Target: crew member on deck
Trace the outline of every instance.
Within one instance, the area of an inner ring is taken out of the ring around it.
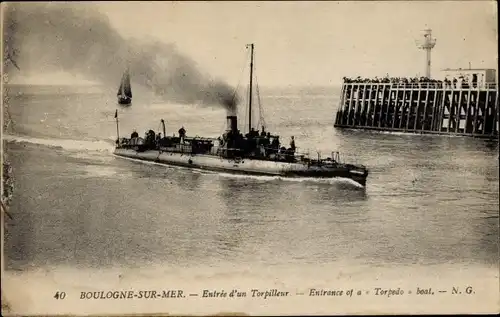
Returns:
[[[135,138],[139,137],[138,132],[137,134],[136,130],[134,130],[131,135],[131,139],[134,138]]]
[[[259,131],[257,131],[253,128],[251,128],[250,133],[249,133],[251,138],[257,137],[259,135],[258,132]]]
[[[262,137],[266,137],[265,127],[263,126],[262,125],[262,130],[260,136]]]
[[[181,143],[185,142],[184,141],[184,138],[186,134],[186,131],[183,126],[179,129],[178,134],[179,132],[179,136],[181,139]]]
[[[273,136],[273,139],[271,143],[272,152],[273,154],[277,154],[278,152],[279,147],[280,143],[279,140],[279,136],[275,136],[274,138]]]
[[[293,137],[292,135],[290,143],[290,148],[293,154],[294,153],[295,153],[296,148],[294,139],[294,135]]]
[[[162,139],[161,134],[162,133],[158,133],[156,136],[156,145],[159,146],[160,144],[160,140]]]

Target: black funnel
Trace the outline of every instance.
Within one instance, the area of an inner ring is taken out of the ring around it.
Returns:
[[[237,116],[235,115],[228,115],[227,118],[227,130],[230,131],[236,132],[238,131],[237,126]]]

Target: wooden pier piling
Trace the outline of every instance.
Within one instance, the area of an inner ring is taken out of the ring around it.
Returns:
[[[499,113],[497,84],[487,84],[474,87],[470,85],[459,87],[438,82],[410,83],[379,83],[345,82],[342,87],[340,106],[337,112],[334,126],[338,128],[347,128],[427,134],[449,134],[488,138],[498,138],[499,127],[498,122]]]

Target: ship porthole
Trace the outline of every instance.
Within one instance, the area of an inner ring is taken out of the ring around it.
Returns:
[[[190,164],[192,164],[193,163],[191,159],[189,159],[188,162]]]

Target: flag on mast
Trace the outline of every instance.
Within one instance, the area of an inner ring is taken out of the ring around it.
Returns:
[[[117,145],[119,142],[119,128],[118,113],[117,109],[115,111],[115,115],[114,117],[116,120],[117,138]]]

